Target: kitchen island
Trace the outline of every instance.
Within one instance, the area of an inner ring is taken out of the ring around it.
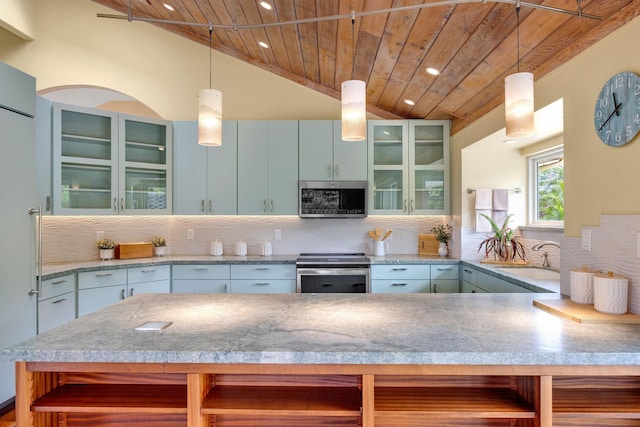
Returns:
[[[531,305],[534,299],[559,298],[556,294],[429,294],[395,295],[356,294],[202,295],[151,294],[135,296],[3,351],[2,359],[16,361],[17,382],[16,407],[18,426],[66,426],[123,424],[146,426],[244,426],[253,425],[454,426],[571,426],[640,425],[640,328],[632,324],[581,324],[554,316]],[[134,329],[147,321],[172,323],[160,331],[139,331]]]

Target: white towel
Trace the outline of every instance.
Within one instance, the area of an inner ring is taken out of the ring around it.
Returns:
[[[475,192],[476,194],[475,209],[478,210],[492,209],[492,194],[493,194],[491,189],[476,189]]]
[[[509,189],[493,189],[492,192],[492,206],[491,208],[495,211],[509,211]]]
[[[491,232],[492,230],[491,225],[487,219],[480,214],[486,215],[491,218],[492,211],[489,209],[482,209],[476,210],[475,231],[478,232]]]
[[[502,226],[508,215],[508,211],[504,210],[494,210],[492,213],[492,219],[494,222],[498,227],[502,227]]]

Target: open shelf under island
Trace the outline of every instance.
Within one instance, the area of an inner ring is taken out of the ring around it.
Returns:
[[[639,426],[640,416],[640,329],[630,324],[581,324],[552,315],[533,306],[532,299],[560,297],[553,294],[425,294],[403,295],[352,294],[206,295],[153,294],[136,296],[57,328],[2,352],[2,359],[16,362],[17,381],[16,408],[17,426],[105,426],[114,424],[148,426],[461,426]],[[136,327],[148,321],[172,323],[159,331],[135,331]]]

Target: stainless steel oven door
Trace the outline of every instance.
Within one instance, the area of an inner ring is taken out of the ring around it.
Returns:
[[[299,267],[297,270],[297,293],[366,293],[370,292],[369,277],[370,268],[352,267],[308,267],[310,268]]]

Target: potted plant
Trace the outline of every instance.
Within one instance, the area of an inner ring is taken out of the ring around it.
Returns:
[[[99,250],[101,260],[111,260],[114,256],[114,248],[116,244],[113,239],[109,238],[103,238],[97,241],[97,246]]]
[[[157,256],[162,256],[165,254],[166,240],[166,239],[160,236],[154,236],[152,240],[152,244],[154,247],[154,254]]]
[[[478,249],[478,253],[483,247],[485,251],[485,260],[492,251],[494,255],[494,260],[501,261],[511,261],[519,258],[524,261],[526,260],[524,247],[519,241],[519,237],[514,235],[513,230],[507,226],[513,214],[509,214],[505,219],[501,227],[499,227],[492,218],[484,214],[479,214],[488,220],[495,235],[489,237],[481,242]]]
[[[432,227],[431,231],[435,234],[435,239],[439,242],[438,249],[438,253],[440,257],[445,257],[448,253],[448,241],[450,240],[452,231],[451,226],[447,224],[442,226],[442,224],[437,226]]]

